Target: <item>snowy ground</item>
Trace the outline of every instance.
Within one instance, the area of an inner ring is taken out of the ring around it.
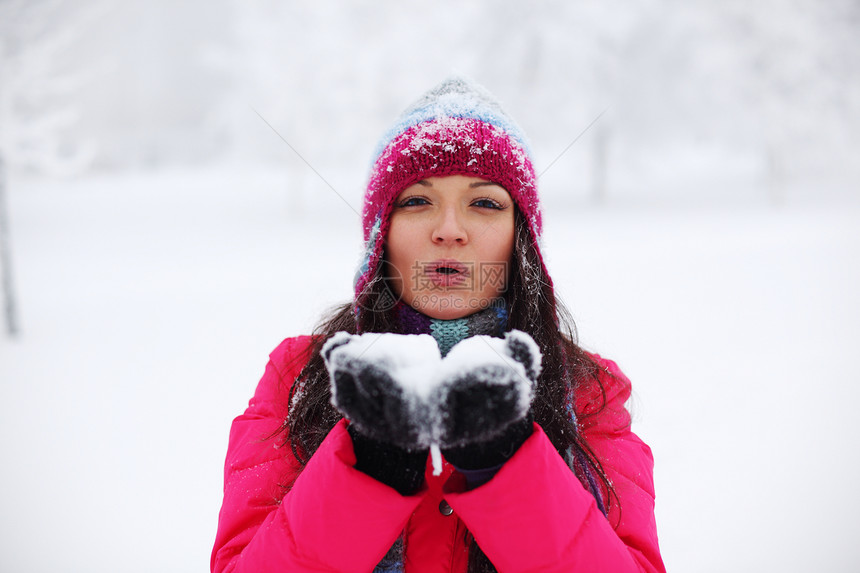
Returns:
[[[0,572],[206,572],[220,503],[221,472],[230,420],[244,408],[264,367],[267,354],[283,337],[307,331],[324,307],[348,298],[359,249],[358,218],[326,186],[309,190],[316,204],[297,216],[278,175],[211,171],[136,175],[65,183],[19,180],[11,191],[11,214],[23,333],[19,340],[0,339]],[[859,570],[854,516],[860,511],[857,405],[860,394],[860,208],[857,204],[801,205],[789,201],[778,209],[762,204],[658,207],[642,205],[568,206],[547,212],[546,255],[555,281],[578,321],[582,344],[616,360],[635,383],[634,427],[655,450],[660,540],[668,569],[677,572]],[[356,192],[344,195],[357,206]]]

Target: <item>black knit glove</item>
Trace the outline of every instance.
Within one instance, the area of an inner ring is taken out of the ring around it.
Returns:
[[[512,456],[532,432],[530,408],[537,379],[541,369],[541,354],[537,345],[529,335],[520,331],[510,331],[501,339],[484,336],[477,336],[466,339],[455,346],[442,362],[441,382],[432,401],[437,402],[441,413],[438,440],[445,458],[459,469],[472,470],[498,467]]]
[[[403,377],[412,375],[409,366],[426,358],[438,362],[439,351],[433,338],[390,334],[351,335],[338,332],[323,345],[322,354],[330,375],[333,405],[351,422],[349,429],[357,459],[356,468],[406,495],[414,493],[423,482],[431,429],[427,425],[427,405],[416,398],[415,392],[406,391],[409,385],[404,383]]]

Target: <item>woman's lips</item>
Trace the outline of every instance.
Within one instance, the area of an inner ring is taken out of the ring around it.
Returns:
[[[435,287],[443,288],[459,287],[464,285],[470,273],[468,267],[459,261],[448,259],[444,259],[431,262],[424,265],[424,274]]]

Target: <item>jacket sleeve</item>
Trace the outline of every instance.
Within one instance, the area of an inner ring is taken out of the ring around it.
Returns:
[[[659,551],[654,514],[653,463],[651,451],[630,429],[630,417],[624,405],[630,394],[630,383],[613,362],[596,357],[607,370],[601,376],[606,395],[605,407],[597,414],[589,416],[603,400],[600,388],[588,388],[577,401],[577,412],[581,417],[583,434],[599,459],[616,492],[618,503],[612,504],[608,518],[600,511],[593,497],[581,484],[537,424],[532,435],[488,483],[468,492],[449,492],[445,498],[473,534],[478,544],[499,571],[584,572],[665,572]]]
[[[290,453],[276,447],[278,441],[269,437],[280,428],[285,418],[286,392],[306,359],[309,339],[287,339],[274,351],[247,410],[233,421],[225,466],[224,497],[210,566],[213,572],[244,572],[367,571],[373,569],[397,538],[420,501],[420,496],[406,497],[353,468],[355,458],[344,420],[336,425],[303,470]]]

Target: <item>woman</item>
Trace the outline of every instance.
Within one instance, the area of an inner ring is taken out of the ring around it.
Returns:
[[[213,571],[664,571],[656,537],[651,451],[632,432],[625,405],[631,385],[613,362],[583,351],[573,342],[572,323],[556,297],[539,249],[541,219],[534,171],[522,133],[485,90],[461,78],[444,81],[412,105],[383,139],[370,177],[362,215],[367,252],[355,280],[355,299],[321,323],[313,336],[286,339],[274,352],[247,411],[233,422],[225,470],[225,493],[211,565]]]

